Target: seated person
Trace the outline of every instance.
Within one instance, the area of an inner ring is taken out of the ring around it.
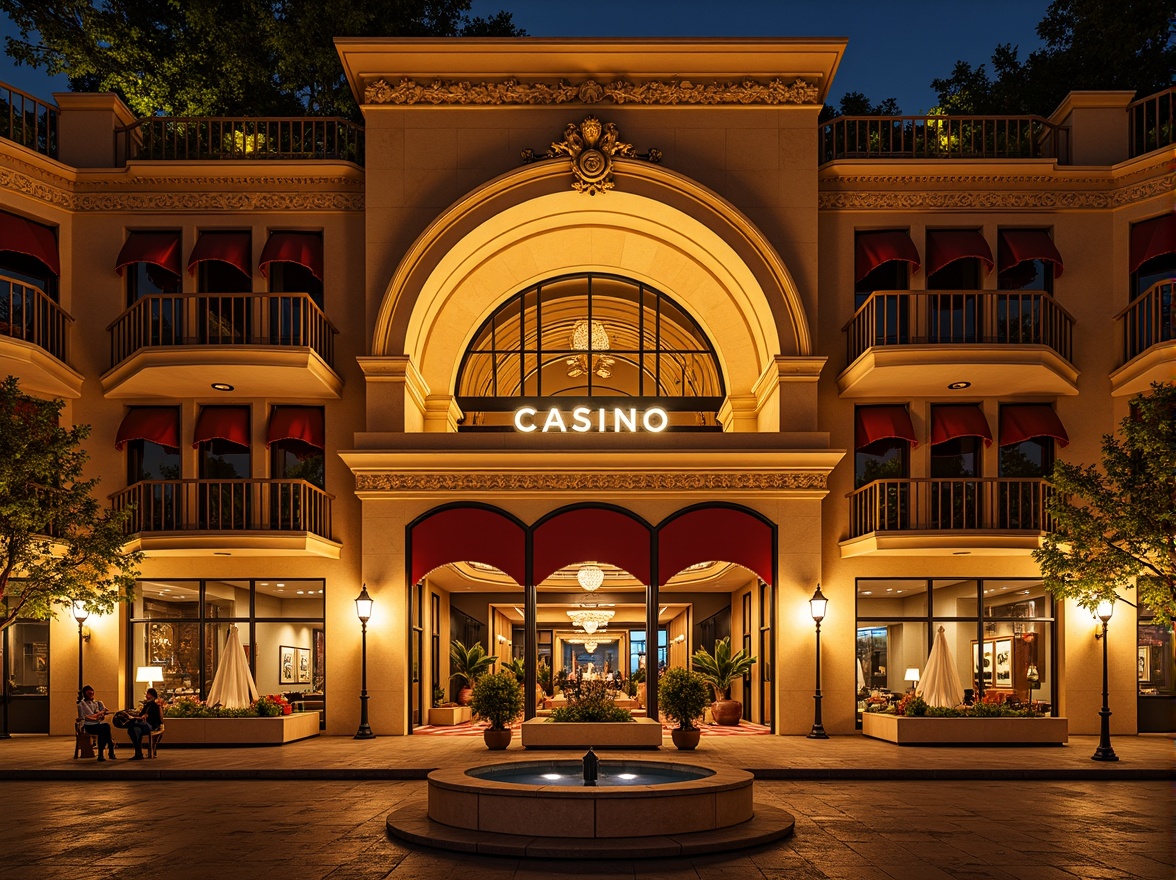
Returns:
[[[110,759],[115,759],[115,755],[111,727],[105,720],[109,712],[102,702],[95,699],[95,689],[91,686],[85,685],[79,695],[78,700],[77,719],[82,725],[84,732],[97,735],[98,749],[98,762],[105,762],[104,750],[108,750]]]
[[[158,699],[158,692],[152,687],[146,691],[145,699],[139,712],[130,714],[130,722],[127,727],[127,731],[135,749],[135,753],[131,760],[143,760],[142,742],[143,736],[149,736],[151,732],[159,729],[163,723],[162,712]]]

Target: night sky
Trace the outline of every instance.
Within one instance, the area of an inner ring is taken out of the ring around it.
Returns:
[[[1023,57],[1041,44],[1034,30],[1049,0],[988,0],[966,3],[959,0],[859,0],[838,3],[785,0],[647,2],[640,0],[474,0],[473,13],[485,15],[504,8],[513,12],[516,23],[533,36],[637,36],[847,37],[850,41],[829,98],[833,104],[847,91],[861,91],[875,101],[894,96],[905,114],[924,113],[937,103],[929,81],[949,74],[956,59],[985,64],[997,43],[1010,42],[1020,47]],[[27,67],[15,68],[6,56],[0,56],[0,80],[44,98],[68,88],[63,78],[52,79]],[[0,32],[11,34],[12,24],[0,15]]]

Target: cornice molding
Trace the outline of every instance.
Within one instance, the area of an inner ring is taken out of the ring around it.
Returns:
[[[364,193],[356,190],[356,181],[350,178],[282,177],[152,177],[90,183],[75,183],[65,178],[52,178],[38,170],[33,175],[0,165],[0,188],[23,195],[66,210],[79,212],[94,211],[107,212],[145,210],[195,211],[219,210],[292,211],[363,211],[365,204]],[[292,185],[346,186],[349,191],[289,192],[274,191],[273,187]],[[205,186],[203,190],[181,191],[159,191],[163,186]],[[209,191],[206,187],[218,185],[251,187],[247,190]]]
[[[886,186],[887,190],[823,191],[818,194],[818,209],[883,210],[993,209],[1110,209],[1142,201],[1176,191],[1176,178],[1168,175],[1117,188],[1064,190],[1057,189],[1058,179],[1047,175],[1026,177],[978,176],[954,178],[947,176],[898,176],[838,178],[837,185]],[[993,190],[984,187],[1017,185],[1029,187],[1053,184],[1053,189]],[[957,190],[916,189],[921,186],[935,186],[948,182],[970,188]],[[1078,185],[1098,183],[1106,187],[1106,179],[1092,179],[1065,181]]]
[[[827,489],[827,472],[748,471],[727,473],[661,472],[567,472],[460,473],[440,471],[435,472],[362,472],[356,474],[356,491],[422,492],[427,491],[476,492],[595,491],[606,492],[625,491],[788,490],[821,491]]]
[[[748,79],[738,82],[695,83],[688,80],[664,80],[637,82],[619,79],[605,85],[590,79],[576,85],[560,79],[557,83],[526,82],[510,79],[499,82],[463,82],[439,80],[426,84],[404,77],[394,86],[381,78],[368,83],[363,94],[366,105],[431,106],[470,106],[594,104],[607,99],[613,103],[658,106],[689,105],[693,106],[812,105],[818,103],[819,87],[799,77],[789,84],[779,78],[764,82]]]

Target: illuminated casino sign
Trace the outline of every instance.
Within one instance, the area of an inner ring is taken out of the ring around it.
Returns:
[[[539,432],[544,433],[558,432],[597,433],[613,432],[617,433],[642,431],[656,433],[665,431],[669,420],[666,410],[660,407],[652,407],[642,410],[634,408],[600,408],[595,411],[585,406],[574,407],[569,414],[554,406],[542,414],[535,407],[525,406],[514,411],[513,423],[516,430],[523,433]]]

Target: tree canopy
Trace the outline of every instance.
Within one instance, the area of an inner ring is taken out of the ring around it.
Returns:
[[[523,36],[506,11],[490,17],[471,17],[469,0],[157,0],[0,0],[0,9],[11,17],[20,35],[6,38],[6,52],[16,61],[69,77],[73,91],[114,91],[140,116],[322,115],[359,117],[333,43],[335,36]]]
[[[1021,61],[1017,47],[1007,43],[996,47],[991,58],[992,77],[983,63],[976,67],[965,61],[957,61],[949,77],[932,80],[932,87],[938,93],[940,110],[949,114],[1032,114],[1046,116],[1052,112],[1070,90],[1133,90],[1140,98],[1169,87],[1176,58],[1176,46],[1170,39],[1172,0],[1054,0],[1035,29],[1046,45]]]
[[[62,400],[45,401],[21,394],[17,380],[10,376],[0,383],[0,630],[10,625],[18,617],[45,619],[81,599],[91,613],[111,613],[117,603],[131,597],[141,554],[123,552],[125,515],[103,507],[93,493],[99,479],[81,479],[88,454],[80,447],[91,431],[89,426],[59,427]]]
[[[1120,436],[1104,434],[1101,467],[1058,462],[1048,482],[1057,490],[1047,505],[1055,527],[1034,556],[1042,569],[1045,585],[1055,597],[1075,598],[1082,606],[1093,610],[1100,599],[1111,598],[1134,586],[1139,603],[1151,610],[1160,623],[1176,618],[1176,384],[1154,384],[1149,394],[1137,396],[1132,402],[1132,414],[1120,423]]]

